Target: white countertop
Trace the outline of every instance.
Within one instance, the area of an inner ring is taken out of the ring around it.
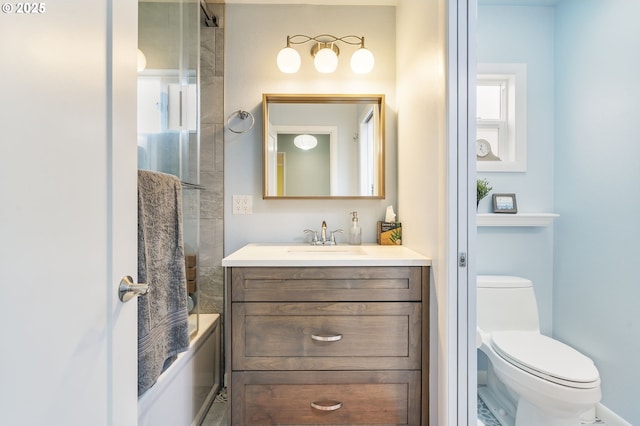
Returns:
[[[314,246],[306,244],[253,243],[245,246],[226,257],[222,261],[222,266],[229,267],[243,266],[262,267],[293,267],[316,266],[431,266],[431,259],[403,246],[380,245],[374,244],[323,246]]]

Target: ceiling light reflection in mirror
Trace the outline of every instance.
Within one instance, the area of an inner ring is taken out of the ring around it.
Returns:
[[[308,150],[312,149],[316,147],[318,143],[318,139],[312,135],[306,134],[302,134],[294,137],[294,145],[299,148],[303,150]]]

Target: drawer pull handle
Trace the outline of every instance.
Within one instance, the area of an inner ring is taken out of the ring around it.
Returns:
[[[335,411],[341,408],[342,408],[342,402],[336,401],[319,401],[317,402],[312,402],[310,403],[311,407],[317,410],[322,411]]]
[[[311,336],[312,340],[326,342],[333,342],[341,340],[343,336],[341,334],[331,335],[324,335],[312,334]]]

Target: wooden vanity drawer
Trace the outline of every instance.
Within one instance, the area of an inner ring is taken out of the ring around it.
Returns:
[[[253,425],[419,425],[421,416],[420,401],[420,371],[364,371],[324,372],[300,371],[298,372],[236,372],[233,376],[231,397],[233,401],[232,412],[233,424],[248,426]],[[318,409],[323,407],[327,410]]]
[[[230,270],[231,293],[232,301],[372,301],[420,301],[422,296],[421,292],[423,281],[428,282],[428,268],[404,266],[402,267],[281,267],[237,267]]]
[[[313,369],[336,370],[379,369],[421,369],[421,304],[414,302],[332,302],[318,303],[308,302],[304,303],[238,303],[232,305],[232,370],[309,370]]]

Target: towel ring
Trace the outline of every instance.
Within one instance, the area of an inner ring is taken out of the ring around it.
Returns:
[[[227,119],[227,126],[230,131],[234,133],[241,134],[251,130],[255,123],[255,118],[250,112],[242,110],[237,110],[229,115]],[[231,127],[230,123],[232,119],[236,117],[236,116],[243,120],[250,118],[251,121],[249,127],[243,130],[237,130]]]

